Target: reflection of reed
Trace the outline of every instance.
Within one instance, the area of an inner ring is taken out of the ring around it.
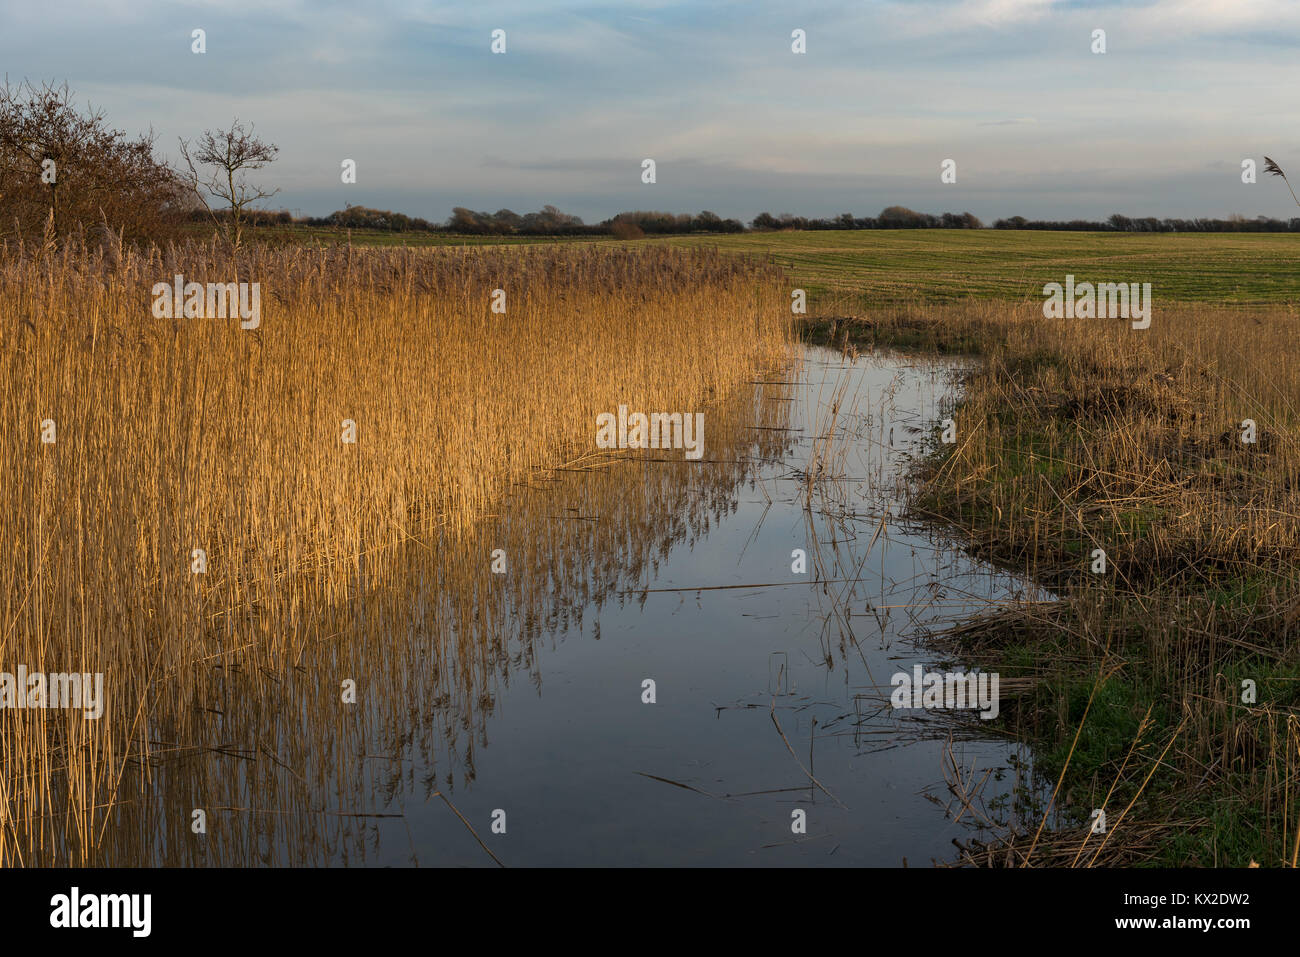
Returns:
[[[127,254],[110,266],[73,247],[40,260],[10,246],[0,255],[0,468],[12,479],[0,519],[0,670],[105,672],[107,711],[98,722],[69,711],[0,710],[0,864],[313,861],[357,859],[369,820],[307,812],[370,813],[413,781],[393,754],[446,752],[438,774],[470,775],[494,687],[517,666],[533,668],[532,636],[578,618],[583,598],[599,596],[617,569],[634,578],[653,560],[638,536],[669,542],[684,526],[664,505],[721,466],[646,464],[639,481],[683,486],[580,506],[601,522],[561,521],[548,491],[559,481],[541,469],[593,453],[594,414],[623,402],[640,409],[698,409],[709,396],[724,396],[789,344],[783,291],[771,270],[708,253],[584,248],[411,251],[250,250],[234,263],[209,246]],[[148,290],[177,271],[194,281],[261,281],[264,321],[254,332],[222,319],[153,320]],[[719,457],[726,439],[710,413],[707,458]],[[506,548],[511,574],[490,576],[488,553]],[[40,445],[35,427],[45,418],[57,420],[57,444]],[[209,811],[207,837],[190,835],[191,808]],[[489,313],[490,292],[508,288],[508,315]],[[359,705],[340,706],[340,682],[356,679]],[[359,423],[358,445],[340,446],[342,419]],[[208,573],[190,574],[191,548],[207,550]],[[593,490],[627,475],[584,474]],[[637,525],[638,507],[665,524]],[[523,625],[506,627],[509,600]],[[628,566],[603,550],[623,546]],[[501,510],[507,492],[524,502]]]
[[[735,508],[737,489],[755,476],[762,462],[783,455],[791,433],[754,429],[785,424],[791,408],[785,387],[750,385],[708,407],[709,451],[703,462],[690,463],[655,452],[614,454],[591,460],[579,471],[539,471],[512,490],[495,517],[456,542],[408,542],[386,557],[384,577],[317,615],[322,634],[338,636],[312,645],[286,676],[216,670],[210,677],[204,700],[221,702],[219,714],[193,712],[156,741],[150,779],[116,812],[104,853],[109,864],[309,865],[364,862],[375,846],[374,826],[401,812],[404,802],[423,803],[436,791],[449,794],[474,777],[476,751],[489,743],[489,722],[498,690],[525,675],[540,688],[544,683],[538,643],[555,634],[583,628],[584,616],[650,580],[671,547],[701,535]],[[355,710],[339,706],[339,685],[344,676],[356,677],[361,693]],[[190,834],[189,808],[208,808],[209,832],[200,840]],[[507,554],[508,574],[492,575],[488,556],[497,548]]]

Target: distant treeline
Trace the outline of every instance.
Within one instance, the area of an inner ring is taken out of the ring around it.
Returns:
[[[736,219],[725,219],[707,210],[694,215],[652,211],[628,211],[598,223],[587,223],[548,204],[541,211],[519,214],[505,208],[492,213],[456,207],[448,219],[440,223],[385,210],[350,205],[327,216],[294,218],[288,210],[247,212],[250,226],[307,226],[397,232],[418,232],[494,236],[612,236],[628,240],[648,235],[679,235],[697,233],[735,233],[783,230],[966,229],[987,228],[971,213],[924,214],[901,206],[888,207],[875,217],[857,217],[847,212],[832,218],[812,218],[763,212],[747,225]],[[1162,232],[1300,232],[1300,218],[1285,220],[1231,216],[1226,219],[1201,218],[1187,219],[1144,217],[1132,218],[1116,214],[1104,221],[1075,220],[1067,221],[1028,220],[1020,216],[996,220],[991,228],[1000,229],[1157,233]]]
[[[580,217],[565,213],[552,205],[546,205],[540,211],[520,214],[506,208],[493,213],[456,206],[447,221],[437,223],[396,213],[359,206],[351,206],[321,218],[308,218],[295,221],[305,225],[393,231],[417,231],[475,235],[522,235],[549,236],[616,235],[622,238],[633,238],[649,234],[716,233],[745,232],[745,225],[738,220],[721,218],[715,213],[704,211],[696,215],[649,211],[625,212],[598,224],[586,224]]]
[[[984,228],[980,220],[969,212],[932,215],[897,206],[887,208],[875,217],[857,217],[847,212],[833,218],[819,219],[763,212],[748,224],[706,210],[696,214],[676,214],[659,211],[626,211],[599,223],[590,224],[549,204],[540,211],[520,214],[505,208],[492,213],[455,206],[452,215],[441,223],[386,210],[351,205],[323,217],[293,217],[288,210],[247,212],[250,226],[287,226],[292,225],[405,232],[424,232],[478,235],[591,236],[612,235],[621,238],[637,238],[641,236],[700,233],[732,233],[786,229],[809,230],[931,228]]]
[[[1064,221],[1027,220],[1020,216],[996,220],[992,227],[996,229],[1138,232],[1143,233],[1174,232],[1300,232],[1300,218],[1280,220],[1262,216],[1251,219],[1238,215],[1230,216],[1226,219],[1199,218],[1189,219],[1145,217],[1135,219],[1115,213],[1105,222],[1080,220]]]
[[[983,228],[983,223],[971,213],[945,213],[938,215],[922,213],[900,206],[892,206],[885,209],[876,217],[856,217],[851,213],[845,212],[836,217],[827,219],[812,219],[785,214],[775,217],[765,212],[758,215],[750,224],[752,230],[798,229],[809,230],[893,229],[934,228],[977,229]]]

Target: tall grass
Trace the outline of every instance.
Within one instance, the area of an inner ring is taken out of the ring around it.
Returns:
[[[115,809],[154,774],[159,761],[205,716],[267,707],[264,700],[223,699],[212,676],[265,675],[264,688],[287,696],[286,680],[319,642],[337,639],[337,608],[351,608],[350,626],[381,635],[394,622],[368,616],[360,596],[393,585],[392,555],[405,548],[452,552],[479,533],[510,488],[547,469],[595,456],[595,416],[624,404],[643,411],[695,411],[725,396],[788,349],[788,295],[771,268],[704,251],[580,247],[410,250],[245,250],[236,260],[207,244],[123,251],[109,260],[78,247],[10,245],[0,251],[0,472],[9,478],[0,524],[0,670],[104,672],[106,708],[97,721],[76,710],[0,710],[0,864],[101,862]],[[253,331],[230,319],[154,319],[150,288],[178,273],[193,282],[261,282],[263,322]],[[54,419],[58,441],[42,445],[40,422]],[[506,315],[490,312],[492,291],[506,290]],[[357,422],[357,444],[341,442],[344,419]],[[206,551],[207,573],[191,572],[193,549]],[[294,743],[263,741],[272,755]]]

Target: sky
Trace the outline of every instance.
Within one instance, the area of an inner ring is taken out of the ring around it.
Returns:
[[[101,108],[112,125],[131,134],[153,130],[160,153],[178,161],[177,141],[243,119],[280,148],[279,158],[253,181],[281,192],[265,206],[322,216],[351,202],[444,221],[454,206],[528,212],[550,203],[591,223],[633,209],[715,213],[748,221],[761,211],[809,216],[872,215],[895,203],[930,213],[970,211],[988,223],[1000,217],[1104,219],[1117,212],[1133,216],[1300,216],[1283,183],[1262,173],[1265,153],[1300,177],[1300,0],[1134,0],[1106,3],[1047,0],[906,0],[582,3],[523,0],[439,3],[412,0],[28,1],[0,0],[0,67],[11,81],[68,81],[79,102]],[[1257,161],[1258,183],[1242,183],[1242,160]],[[343,160],[356,160],[356,184],[340,182]],[[955,160],[956,183],[940,182],[941,163]],[[492,53],[492,31],[505,30],[506,53]],[[641,182],[645,158],[655,159],[656,183]],[[191,52],[195,28],[205,30],[206,53]],[[806,54],[791,52],[795,29],[806,34]],[[1106,53],[1091,52],[1097,29],[1105,30]]]

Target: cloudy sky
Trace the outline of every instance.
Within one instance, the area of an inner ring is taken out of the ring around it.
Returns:
[[[114,126],[132,133],[154,129],[161,150],[176,159],[175,141],[240,117],[281,148],[280,158],[257,182],[282,189],[271,204],[321,216],[350,202],[444,220],[454,205],[525,212],[549,203],[594,222],[626,209],[709,210],[747,220],[763,210],[815,216],[874,213],[894,203],[930,212],[969,210],[988,222],[1001,216],[1102,219],[1114,212],[1155,216],[1300,215],[1279,180],[1241,184],[1241,160],[1268,155],[1300,174],[1300,3],[1295,0],[933,0],[614,2],[359,0],[350,3],[283,0],[28,2],[0,0],[0,63],[10,80],[67,80],[81,100],[102,108]],[[358,183],[340,183],[340,162],[356,159]],[[940,183],[940,163],[956,160],[957,184]],[[641,183],[642,159],[657,161],[657,183]],[[207,53],[191,53],[191,31],[205,29]],[[490,52],[494,29],[506,30],[507,53]],[[790,51],[794,29],[806,31],[807,54]],[[1096,28],[1106,32],[1106,54],[1090,52]]]

